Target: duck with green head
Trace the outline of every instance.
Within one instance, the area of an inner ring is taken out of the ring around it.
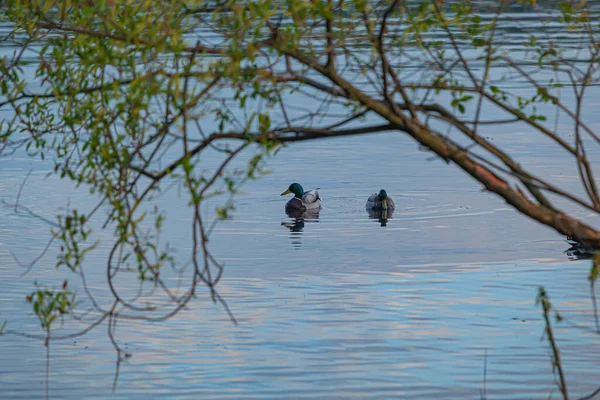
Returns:
[[[368,199],[366,204],[366,208],[372,210],[383,210],[392,211],[396,208],[394,202],[391,197],[388,196],[386,191],[383,188],[379,193],[375,193],[371,195]]]
[[[287,202],[286,207],[286,211],[301,211],[319,209],[321,208],[321,200],[317,189],[311,190],[305,192],[302,186],[298,183],[292,183],[287,190],[280,195],[282,196],[293,193],[294,197]]]

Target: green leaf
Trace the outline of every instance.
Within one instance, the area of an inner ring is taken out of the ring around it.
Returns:
[[[486,43],[484,39],[480,38],[473,38],[472,41],[473,46],[478,47],[482,47],[486,45]]]
[[[531,47],[534,47],[536,44],[536,39],[534,35],[530,35],[530,41],[529,43]]]

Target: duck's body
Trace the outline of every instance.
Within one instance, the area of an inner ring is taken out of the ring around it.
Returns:
[[[302,212],[309,210],[317,210],[321,208],[321,200],[317,190],[310,190],[305,192],[300,184],[294,182],[286,191],[281,194],[282,196],[290,193],[294,193],[294,197],[288,201],[285,208],[287,213]]]
[[[382,189],[379,193],[375,193],[371,195],[368,199],[366,204],[366,208],[372,210],[386,210],[391,211],[395,210],[395,204],[392,198],[387,195],[386,191]]]

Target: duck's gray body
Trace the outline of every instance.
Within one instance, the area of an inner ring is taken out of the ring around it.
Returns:
[[[384,210],[393,211],[395,208],[395,204],[391,197],[386,197],[385,201],[379,200],[379,194],[374,192],[368,199],[366,204],[366,208],[372,210]]]
[[[317,210],[321,208],[321,200],[319,194],[317,190],[310,190],[303,193],[302,198],[294,197],[287,202],[286,207],[286,211],[290,212],[299,211],[313,210]]]

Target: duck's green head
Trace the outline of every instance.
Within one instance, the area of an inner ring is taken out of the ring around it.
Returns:
[[[281,194],[281,196],[291,193],[293,193],[296,197],[301,199],[303,195],[304,191],[302,186],[298,183],[292,183],[286,191]]]

